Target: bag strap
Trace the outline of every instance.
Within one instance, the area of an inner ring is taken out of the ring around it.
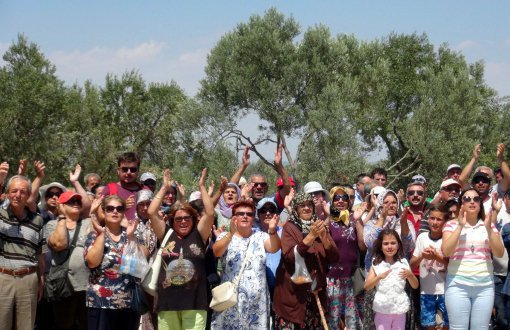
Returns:
[[[249,249],[251,245],[252,241],[252,236],[251,234],[248,245],[245,251],[245,257],[239,273],[234,283],[236,288],[238,287],[243,273],[245,268],[247,264],[248,258],[249,253],[251,258],[250,250]]]
[[[73,237],[73,238],[70,245],[70,252],[71,254],[73,250],[76,246],[76,243],[78,239],[80,229],[82,222],[82,220],[81,220],[77,222],[77,226],[75,227],[75,231]]]
[[[110,195],[117,195],[118,191],[117,184],[116,182],[111,182],[106,185],[108,186]]]
[[[173,229],[171,228],[170,227],[166,234],[161,244],[160,248],[158,252],[158,254],[161,254],[163,249],[165,246],[170,237],[173,232]]]

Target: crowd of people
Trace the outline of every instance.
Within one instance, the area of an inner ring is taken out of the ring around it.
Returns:
[[[326,189],[317,181],[306,182],[301,190],[282,164],[282,146],[277,146],[273,167],[279,174],[274,194],[268,194],[270,185],[263,174],[252,174],[247,181],[243,176],[250,163],[250,150],[245,148],[240,166],[230,179],[221,176],[219,186],[207,185],[207,168],[202,170],[196,191],[187,194],[186,187],[174,180],[170,169],[164,169],[160,179],[153,173],[141,173],[141,161],[134,152],[120,154],[117,163],[118,182],[106,183],[95,173],[85,174],[82,186],[80,164],[69,175],[69,182],[45,182],[45,163],[33,161],[36,176],[31,180],[26,176],[28,161],[21,160],[17,169],[12,169],[7,162],[0,163],[0,182],[3,191],[0,208],[0,329],[405,329],[507,329],[510,324],[510,282],[507,278],[510,243],[510,169],[504,158],[504,144],[495,148],[499,167],[477,166],[481,145],[474,146],[472,159],[463,167],[455,163],[448,167],[439,187],[429,189],[426,178],[418,173],[411,177],[406,187],[394,189],[388,186],[388,173],[382,168],[357,175],[354,182],[336,182]],[[210,308],[215,287],[228,282],[234,283],[234,301],[229,308]],[[147,269],[160,263],[155,294],[143,291]]]

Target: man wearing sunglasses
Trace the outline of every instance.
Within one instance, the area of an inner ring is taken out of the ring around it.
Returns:
[[[61,194],[68,190],[63,185],[57,182],[52,182],[52,183],[42,186],[39,190],[40,199],[41,201],[38,208],[40,213],[44,220],[45,225],[48,221],[56,219],[58,206],[58,200]]]
[[[125,217],[129,220],[134,220],[136,216],[136,193],[143,188],[142,186],[137,180],[141,161],[137,154],[133,152],[127,152],[119,155],[117,162],[117,172],[119,180],[118,182],[111,182],[106,185],[102,192],[102,196],[117,195],[126,201],[126,206]]]

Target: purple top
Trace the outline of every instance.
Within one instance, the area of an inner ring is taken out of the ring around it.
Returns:
[[[337,262],[330,265],[330,269],[328,273],[328,278],[332,278],[336,279],[343,278],[347,278],[351,276],[352,271],[355,266],[357,261],[358,247],[356,229],[355,224],[351,217],[350,222],[348,226],[346,226],[341,222],[337,222],[331,221],[329,227],[331,235],[336,245],[340,255],[341,256]]]

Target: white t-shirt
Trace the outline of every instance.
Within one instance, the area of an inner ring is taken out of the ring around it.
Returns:
[[[439,295],[444,294],[444,289],[446,277],[446,269],[445,265],[435,260],[422,259],[419,269],[420,273],[420,294]],[[432,246],[442,257],[443,255],[441,250],[442,238],[435,240],[431,239],[428,232],[424,232],[418,236],[415,249],[412,256],[420,257],[425,249]]]
[[[373,266],[376,275],[380,274],[390,269],[392,270],[387,277],[379,281],[376,287],[376,291],[373,304],[373,311],[386,314],[405,314],[409,309],[410,302],[405,290],[406,279],[401,278],[400,273],[401,269],[411,269],[406,259],[403,259],[392,264],[385,261]]]

